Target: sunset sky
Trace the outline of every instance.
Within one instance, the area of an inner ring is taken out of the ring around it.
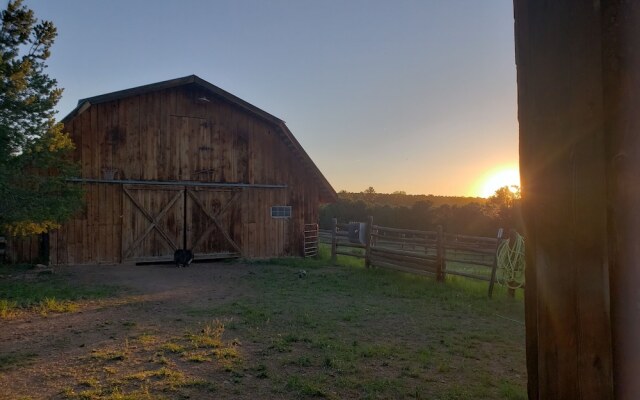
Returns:
[[[481,195],[492,175],[502,185],[517,179],[518,146],[512,0],[333,1],[290,0],[168,1],[119,0],[101,1],[71,0],[26,0],[38,17],[54,21],[59,33],[47,70],[66,91],[58,107],[60,119],[74,108],[78,99],[136,86],[194,74],[283,119],[336,190],[361,191],[372,185],[379,192],[405,191],[412,194]]]

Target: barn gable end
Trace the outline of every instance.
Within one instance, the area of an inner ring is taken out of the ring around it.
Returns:
[[[176,248],[192,248],[200,258],[233,257],[269,257],[301,254],[304,223],[317,222],[319,202],[335,201],[336,193],[281,120],[193,75],[186,77],[85,99],[62,121],[76,144],[74,156],[81,165],[81,183],[86,191],[86,206],[76,217],[51,234],[50,259],[53,264],[86,264],[170,260]],[[271,206],[290,206],[291,216],[283,218],[271,216]]]

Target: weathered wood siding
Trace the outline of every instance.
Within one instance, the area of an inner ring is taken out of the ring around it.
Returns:
[[[50,261],[55,264],[68,264],[101,263],[107,264],[120,262],[122,222],[122,189],[120,185],[84,184],[86,202],[82,211],[72,220],[50,234]]]
[[[92,105],[64,125],[76,144],[75,156],[80,163],[83,178],[94,179],[110,178],[108,169],[116,169],[114,178],[130,180],[188,181],[261,184],[286,184],[286,189],[270,189],[244,188],[238,196],[237,205],[225,212],[223,222],[245,257],[265,257],[301,254],[303,223],[318,220],[319,189],[294,153],[285,143],[277,126],[223,99],[218,99],[201,86],[191,85],[157,91]],[[123,252],[144,228],[145,220],[135,215],[120,184],[86,184],[86,207],[77,217],[51,235],[51,261],[56,264],[114,263],[122,262]],[[274,205],[291,205],[293,216],[288,219],[271,219],[270,207]],[[147,193],[143,200],[148,208],[161,209],[165,199],[161,196]],[[146,245],[154,255],[164,252],[151,237]],[[193,221],[187,229],[205,229]],[[180,230],[181,226],[168,226],[169,231]]]
[[[40,251],[40,241],[38,235],[32,235],[32,236],[16,238],[9,238],[7,242],[6,255],[6,260],[10,262],[17,263],[32,262],[39,261]]]

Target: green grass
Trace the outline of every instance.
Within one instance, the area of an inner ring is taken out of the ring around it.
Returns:
[[[487,299],[487,283],[458,277],[450,277],[442,284],[431,278],[375,268],[364,268],[363,259],[339,255],[337,266],[329,266],[328,248],[321,248],[320,257],[309,259],[284,258],[253,263],[233,279],[238,289],[231,297],[182,305],[178,311],[185,328],[168,332],[126,319],[116,325],[129,336],[98,345],[78,361],[82,367],[60,387],[62,399],[222,398],[351,398],[374,399],[404,398],[415,399],[526,399],[523,315],[523,301],[510,299],[499,289],[493,299]],[[30,362],[35,355],[20,354],[0,361],[6,368]],[[19,304],[19,298],[5,298]],[[55,275],[44,282],[58,279]],[[299,270],[307,273],[300,278]],[[167,315],[173,321],[176,315]]]
[[[18,304],[16,301],[4,299],[0,299],[0,319],[3,319],[10,318],[16,315],[18,308]]]
[[[36,267],[32,264],[4,264],[0,263],[0,276],[23,274],[30,270],[32,270]]]
[[[170,343],[166,343],[161,346],[161,349],[167,352],[177,354],[181,354],[185,352],[185,347],[177,343],[169,342]]]
[[[8,370],[12,368],[24,366],[30,364],[38,355],[34,353],[30,353],[20,352],[19,353],[1,354],[0,357],[0,371]]]
[[[259,263],[260,269],[244,278],[250,287],[245,297],[221,305],[188,309],[187,314],[193,316],[223,318],[234,321],[234,330],[242,341],[248,341],[259,355],[245,367],[251,370],[259,370],[273,392],[297,398],[371,398],[514,399],[525,398],[525,381],[523,307],[522,301],[505,298],[506,294],[498,288],[493,300],[487,298],[487,282],[451,277],[444,283],[437,283],[434,279],[375,268],[365,269],[363,259],[339,255],[337,266],[330,267],[326,248],[322,249],[318,259],[282,258]],[[301,279],[297,273],[301,268],[308,273]]]
[[[92,352],[91,356],[93,359],[109,361],[124,361],[127,357],[127,353],[126,351],[111,349],[107,350],[99,349],[101,350],[95,349]]]
[[[71,312],[76,311],[78,307],[77,302],[82,300],[102,298],[114,295],[118,291],[117,287],[107,285],[87,286],[72,284],[65,276],[57,275],[36,275],[31,279],[24,279],[24,273],[30,269],[26,266],[10,267],[1,265],[0,270],[4,272],[0,277],[0,318],[10,318],[25,310],[35,311],[45,315],[51,312]]]
[[[487,278],[490,278],[491,274],[491,268],[485,266],[470,264],[466,264],[461,262],[457,262],[447,261],[446,271],[453,271],[466,273],[475,275]],[[485,284],[488,285],[488,282]]]
[[[59,313],[68,312],[72,312],[77,311],[79,307],[77,304],[70,301],[62,301],[52,298],[46,297],[36,305],[35,309],[42,315],[46,315],[51,312]]]

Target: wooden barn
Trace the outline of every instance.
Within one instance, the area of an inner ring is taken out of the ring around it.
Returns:
[[[177,248],[192,249],[197,259],[237,257],[257,258],[303,254],[304,224],[318,222],[319,203],[335,201],[336,193],[282,120],[193,75],[84,99],[62,122],[77,146],[74,155],[82,168],[79,180],[86,192],[86,205],[74,219],[49,235],[49,255],[51,264],[87,264],[166,261],[172,259]],[[17,258],[28,258],[26,254],[14,250]]]

